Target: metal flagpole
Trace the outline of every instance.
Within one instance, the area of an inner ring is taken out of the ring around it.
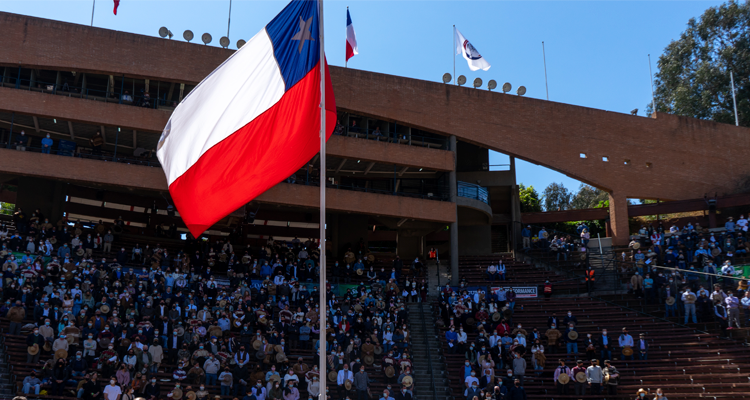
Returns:
[[[348,68],[348,59],[346,57],[346,51],[345,53],[345,68]],[[348,24],[347,26],[347,45],[348,43]],[[348,15],[348,11],[349,7],[347,5],[347,17]],[[348,23],[348,18],[347,20],[347,25]]]
[[[453,66],[453,75],[454,85],[456,81],[455,63],[455,59],[456,39],[456,29],[454,24],[453,27],[453,44],[452,48]]]
[[[652,113],[656,113],[655,104],[655,98],[653,81],[653,77],[651,65],[650,54],[648,54],[649,66],[650,79],[651,83],[652,97]]]
[[[92,11],[91,22],[91,26],[93,26],[94,13],[95,7],[95,1],[97,0],[93,0]]]
[[[732,92],[733,104],[734,108],[735,120],[735,126],[739,126],[738,116],[737,109],[735,91],[734,86],[733,73],[731,70],[730,72],[731,88]]]
[[[326,219],[326,133],[325,82],[326,76],[324,42],[324,19],[323,0],[319,0],[319,40],[320,52],[319,59],[321,80],[320,87],[321,96],[320,107],[321,116],[320,127],[320,196],[319,249],[320,253],[319,280],[319,296],[320,310],[319,321],[320,325],[319,340],[319,368],[320,372],[319,379],[320,399],[326,399],[327,374],[326,369],[327,354],[326,337],[327,308],[326,301],[326,247],[325,243]]]
[[[229,36],[230,32],[231,16],[232,0],[230,0],[229,3],[230,3],[229,6],[228,23],[227,38],[231,37]]]
[[[546,60],[546,55],[544,41],[542,41],[543,49],[544,70],[545,74],[545,83],[547,100],[549,101],[548,85],[547,80]]]

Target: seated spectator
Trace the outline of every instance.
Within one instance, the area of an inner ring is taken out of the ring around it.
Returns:
[[[128,91],[125,91],[123,95],[121,97],[121,101],[123,102],[127,102],[131,103],[133,102],[133,98],[132,97],[129,93]]]

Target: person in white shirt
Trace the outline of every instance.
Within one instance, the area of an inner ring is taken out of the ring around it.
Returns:
[[[743,216],[745,215],[740,215],[740,217],[736,223],[738,230],[740,230],[746,232],[748,231],[748,220]]]
[[[106,386],[103,392],[104,394],[105,400],[119,400],[121,396],[122,392],[121,388],[116,384],[116,381],[113,377],[110,381],[110,385]]]
[[[343,369],[338,372],[337,378],[337,382],[339,394],[338,397],[343,398],[349,394],[344,385],[347,380],[354,382],[354,376],[352,372],[348,368],[348,364],[344,364]]]
[[[618,339],[619,345],[623,350],[626,346],[632,348],[634,344],[634,341],[631,335],[628,334],[627,328],[623,328],[622,333]],[[622,358],[623,360],[627,359],[634,360],[633,353],[629,356],[622,354]]]
[[[467,335],[462,326],[459,329],[457,341],[458,345],[458,349],[457,350],[461,353],[465,352],[465,348],[467,341]]]
[[[476,373],[475,371],[471,371],[470,375],[465,378],[465,387],[468,388],[472,386],[475,382],[478,386],[479,381],[477,377],[476,378]]]

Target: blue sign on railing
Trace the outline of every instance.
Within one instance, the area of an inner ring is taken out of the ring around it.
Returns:
[[[75,152],[77,146],[76,142],[64,140],[59,140],[57,154],[63,156],[73,156]]]

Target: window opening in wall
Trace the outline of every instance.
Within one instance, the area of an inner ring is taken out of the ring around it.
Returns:
[[[584,159],[587,158],[587,157],[586,153],[580,153],[580,158]]]
[[[608,160],[609,162],[608,157],[604,156],[603,158],[602,156],[602,161],[604,162],[608,162]]]

